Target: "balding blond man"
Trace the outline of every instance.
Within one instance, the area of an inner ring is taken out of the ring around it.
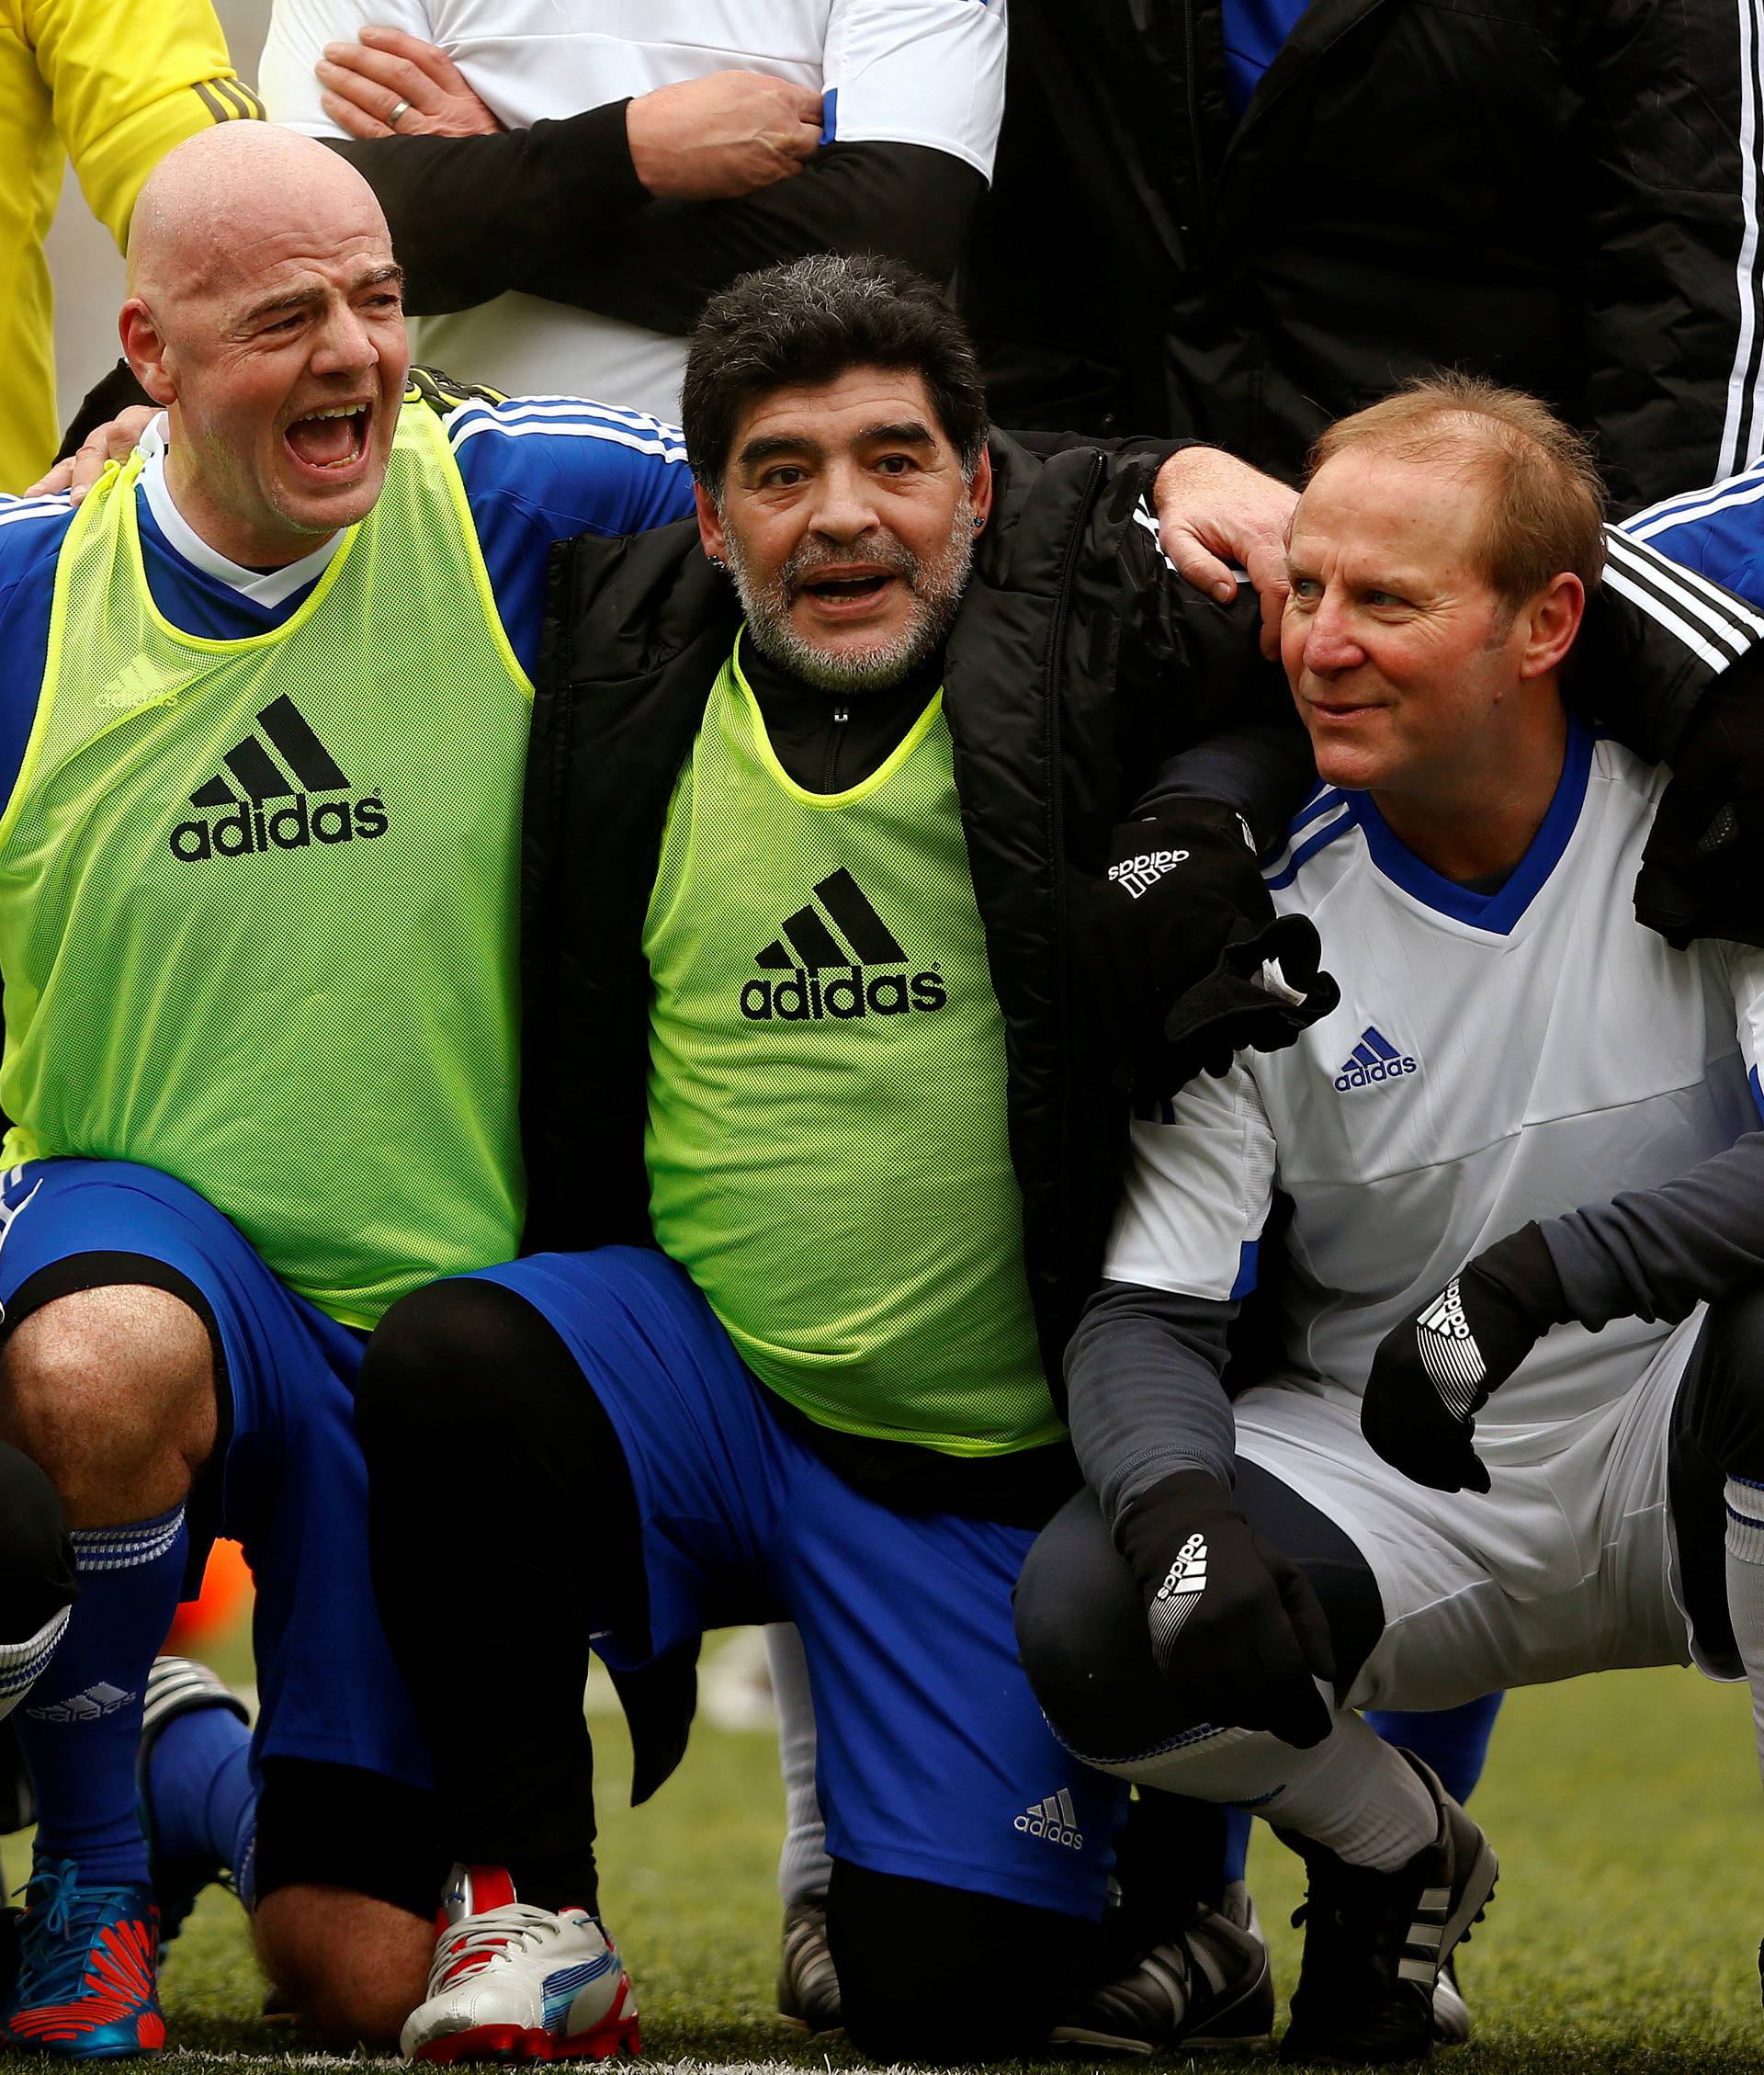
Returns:
[[[1282,657],[1323,779],[1268,876],[1277,908],[1313,918],[1340,983],[1340,1003],[1280,1055],[1240,1054],[1226,1077],[1194,1081],[1136,1132],[1102,1285],[1067,1355],[1074,1441],[1091,1489],[1050,1525],[1023,1571],[1016,1616],[1029,1677],[1063,1742],[1139,1785],[1255,1809],[1306,1862],[1305,1958],[1282,2048],[1290,2059],[1371,2065],[1430,2052],[1435,1979],[1491,1896],[1497,1864],[1487,1839],[1425,1765],[1379,1741],[1356,1710],[1441,1708],[1505,1687],[1632,1665],[1685,1663],[1749,1684],[1764,1742],[1764,951],[1713,938],[1671,949],[1636,921],[1628,896],[1667,777],[1567,708],[1562,677],[1607,564],[1600,483],[1585,443],[1532,399],[1458,376],[1416,384],[1328,431],[1292,521]],[[1292,1207],[1272,1372],[1228,1402],[1218,1382],[1224,1325],[1254,1272],[1276,1176]],[[1747,612],[1709,585],[1690,595],[1731,628]],[[1610,537],[1610,582],[1638,566],[1627,542]]]
[[[8,1021],[0,1101],[12,1119],[0,1196],[0,1432],[50,1472],[74,1525],[82,1598],[20,1720],[42,1817],[7,2037],[74,2058],[153,2049],[164,2036],[154,1993],[155,1900],[172,1928],[203,1875],[230,1864],[252,1902],[257,1948],[282,1994],[334,2035],[389,2040],[423,1990],[439,1873],[429,1854],[426,1762],[372,1607],[350,1391],[368,1329],[403,1290],[518,1251],[524,1202],[515,1110],[516,837],[547,550],[564,535],[635,530],[692,508],[679,437],[637,414],[553,402],[537,409],[408,382],[398,270],[372,192],[334,153],[288,132],[243,123],[194,139],[163,161],[140,198],[120,330],[130,366],[164,414],[75,512],[62,496],[0,503],[0,957]],[[135,1754],[148,1672],[186,1576],[218,1530],[242,1539],[257,1576],[260,1713],[253,1757],[205,1816],[153,1758],[154,1890],[136,1806]]]

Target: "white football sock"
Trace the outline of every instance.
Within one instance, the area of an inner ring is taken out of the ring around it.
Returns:
[[[780,1763],[786,1793],[786,1834],[779,1860],[778,1886],[785,1904],[806,1900],[825,1901],[831,1870],[824,1823],[815,1790],[817,1734],[806,1662],[800,1635],[793,1624],[769,1624],[763,1630],[779,1720]]]
[[[1764,1766],[1764,1486],[1730,1477],[1725,1483],[1725,1580],[1729,1616],[1750,1691],[1761,1770]]]
[[[0,1718],[4,1718],[25,1696],[52,1656],[68,1624],[71,1609],[65,1608],[57,1611],[36,1635],[17,1643],[0,1643]]]
[[[1431,1797],[1408,1761],[1380,1740],[1357,1714],[1338,1712],[1330,1734],[1310,1750],[1299,1750],[1265,1732],[1231,1729],[1204,1733],[1171,1751],[1105,1770],[1148,1786],[1208,1800],[1249,1807],[1271,1823],[1329,1848],[1349,1863],[1391,1872],[1437,1839],[1441,1818]]]

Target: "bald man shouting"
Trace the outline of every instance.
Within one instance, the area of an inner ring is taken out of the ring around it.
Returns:
[[[216,129],[163,161],[138,206],[120,334],[131,366],[164,414],[74,513],[64,496],[0,501],[0,940],[7,1027],[0,1105],[12,1119],[0,1192],[0,1432],[49,1471],[69,1508],[82,1586],[78,1606],[19,1720],[42,1813],[8,2039],[77,2058],[153,2049],[164,2035],[154,1996],[155,1899],[170,1927],[217,1863],[236,1869],[267,1970],[285,1995],[332,2035],[390,2040],[424,1989],[439,1873],[428,1851],[425,1759],[372,1605],[350,1393],[368,1330],[397,1295],[518,1252],[524,1207],[515,1113],[516,833],[547,550],[566,535],[629,532],[692,510],[679,437],[638,414],[569,403],[526,407],[407,386],[399,271],[369,187],[332,152],[286,131]],[[258,1580],[258,1817],[242,1731],[220,1707],[174,1721],[153,1750],[155,1897],[137,1809],[135,1762],[148,1672],[185,1582],[216,1531],[243,1540]]]

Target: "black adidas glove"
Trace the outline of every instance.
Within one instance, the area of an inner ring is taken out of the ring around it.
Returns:
[[[1680,949],[1695,937],[1716,936],[1764,946],[1764,656],[1755,651],[1719,677],[1693,709],[1671,762],[1672,777],[1657,811],[1634,891],[1636,917]]]
[[[1568,1314],[1559,1278],[1539,1228],[1532,1222],[1477,1255],[1429,1303],[1385,1335],[1375,1353],[1362,1404],[1362,1432],[1376,1455],[1419,1484],[1442,1491],[1489,1491],[1491,1479],[1473,1446],[1476,1413],[1519,1366],[1542,1334]]]
[[[1272,907],[1257,865],[1252,839],[1240,815],[1219,802],[1180,799],[1155,817],[1124,822],[1112,829],[1101,872],[1096,877],[1073,873],[1074,947],[1080,975],[1110,1035],[1117,1083],[1139,1098],[1171,1093],[1178,1083],[1163,1037],[1166,1020],[1180,999],[1213,969],[1226,943],[1262,928],[1272,920]]]
[[[1154,1662],[1199,1722],[1266,1730],[1298,1747],[1312,1747],[1329,1732],[1332,1717],[1312,1677],[1333,1680],[1334,1662],[1327,1620],[1308,1582],[1294,1563],[1257,1536],[1216,1478],[1194,1469],[1168,1476],[1128,1504],[1115,1536],[1145,1594]]]
[[[1200,1071],[1223,1076],[1238,1050],[1275,1051],[1291,1046],[1304,1030],[1333,1011],[1340,1002],[1340,990],[1333,977],[1320,969],[1321,946],[1316,928],[1307,917],[1291,914],[1273,919],[1259,931],[1227,943],[1213,970],[1177,1002],[1165,1023],[1164,1049],[1173,1076],[1169,1088],[1180,1086]]]
[[[1302,989],[1293,989],[1296,1002],[1278,998],[1244,976],[1263,973],[1263,944],[1274,931],[1292,954],[1297,935],[1276,919],[1243,817],[1221,802],[1181,799],[1152,819],[1122,822],[1113,830],[1101,876],[1072,875],[1079,969],[1110,1030],[1119,1082],[1139,1098],[1170,1094],[1195,1072],[1202,1057],[1225,1060],[1238,1044],[1272,1049],[1335,1003],[1336,995],[1314,1013],[1304,1012]]]

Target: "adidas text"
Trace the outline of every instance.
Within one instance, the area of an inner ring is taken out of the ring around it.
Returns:
[[[137,1693],[100,1682],[63,1700],[26,1706],[24,1713],[30,1718],[48,1722],[64,1723],[95,1721],[113,1714],[140,1697]]]
[[[1339,1093],[1388,1083],[1419,1071],[1419,1061],[1413,1057],[1403,1053],[1374,1025],[1369,1025],[1334,1078],[1334,1086]]]
[[[387,831],[388,819],[382,798],[377,791],[351,801],[327,800],[313,807],[304,794],[297,795],[290,804],[268,810],[264,804],[243,805],[210,821],[191,819],[175,825],[169,845],[175,856],[187,862],[301,848],[312,843],[334,845],[375,838]]]
[[[1405,1055],[1388,1061],[1375,1061],[1368,1066],[1354,1061],[1335,1078],[1334,1086],[1340,1092],[1391,1080],[1418,1071],[1418,1061],[1412,1057]]]
[[[156,690],[153,689],[137,690],[127,688],[119,679],[118,686],[96,695],[95,705],[100,710],[125,712],[149,709],[170,708],[176,706],[179,694],[175,689]]]
[[[1190,854],[1187,850],[1160,850],[1143,854],[1110,866],[1108,875],[1111,882],[1119,884],[1136,900],[1148,890],[1161,877],[1189,857]]]
[[[315,806],[308,795],[352,793],[353,784],[292,699],[285,694],[256,712],[256,728],[224,754],[221,769],[189,794],[189,804],[212,817],[180,822],[168,840],[174,856],[185,863],[298,849],[314,843],[329,845],[378,837],[389,826],[384,802],[378,789],[351,799],[326,799]]]
[[[1062,1788],[1058,1793],[1033,1805],[1014,1819],[1013,1827],[1018,1831],[1073,1850],[1082,1850],[1084,1839],[1076,1823],[1076,1811],[1069,1790]]]
[[[1204,1588],[1208,1550],[1204,1536],[1196,1531],[1183,1543],[1156,1595],[1158,1601],[1167,1601],[1179,1593],[1195,1594]]]
[[[1454,1276],[1441,1294],[1420,1314],[1418,1322],[1419,1326],[1444,1338],[1470,1341],[1472,1335],[1460,1295],[1460,1278]]]
[[[942,974],[935,968],[909,976],[902,972],[886,971],[866,977],[864,967],[854,965],[833,979],[800,967],[777,981],[752,979],[743,984],[739,1000],[742,1015],[749,1020],[849,1020],[867,1015],[886,1016],[941,1008],[948,998]]]
[[[119,713],[175,707],[178,697],[178,687],[166,685],[138,654],[107,687],[96,695],[95,705],[97,710]]]

